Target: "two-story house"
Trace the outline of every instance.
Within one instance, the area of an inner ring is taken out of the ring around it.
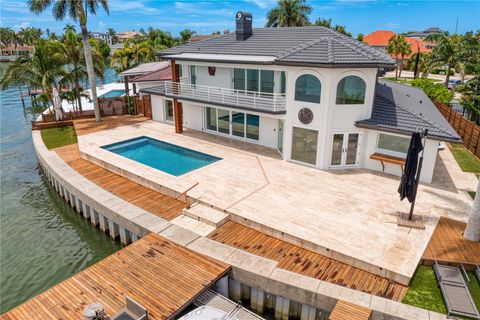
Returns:
[[[160,86],[142,89],[141,93],[151,95],[153,120],[174,124],[176,132],[181,133],[185,127],[277,149],[285,160],[321,169],[350,168],[366,168],[400,175],[403,167],[392,162],[371,159],[375,153],[397,159],[405,158],[411,133],[428,128],[431,134],[426,143],[422,180],[428,182],[432,179],[439,140],[458,141],[458,136],[420,89],[377,81],[378,67],[391,67],[394,63],[389,55],[354,39],[323,27],[252,28],[252,17],[249,13],[237,12],[235,32],[183,45],[159,52],[161,58],[170,60],[172,68],[172,81],[166,81]]]

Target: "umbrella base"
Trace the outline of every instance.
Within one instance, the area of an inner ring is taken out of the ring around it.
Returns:
[[[397,218],[397,225],[401,227],[404,227],[418,229],[425,229],[425,220],[423,216],[415,215],[414,214],[412,220],[409,220],[409,214],[405,212],[397,212],[396,216]]]

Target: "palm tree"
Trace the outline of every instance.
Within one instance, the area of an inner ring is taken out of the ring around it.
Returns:
[[[267,17],[266,27],[287,27],[304,26],[311,25],[307,16],[311,13],[312,9],[309,5],[307,5],[305,0],[279,0],[276,7],[272,9],[268,12]]]
[[[29,27],[27,28],[21,28],[19,32],[18,33],[19,38],[21,39],[21,43],[24,45],[34,45],[41,37],[42,33],[41,29],[37,28]]]
[[[62,51],[69,63],[69,73],[64,78],[63,83],[71,83],[74,88],[73,92],[75,93],[79,110],[82,111],[81,96],[81,86],[80,84],[81,80],[87,78],[87,73],[82,41],[79,39],[74,31],[71,29],[65,33],[63,37],[63,42]],[[95,75],[103,77],[104,69],[105,67],[103,57],[96,45],[92,45],[92,58],[94,63]]]
[[[63,29],[64,33],[66,33],[71,32],[76,33],[76,29],[74,25],[67,23]]]
[[[411,54],[412,50],[410,45],[405,39],[405,35],[393,35],[389,40],[387,47],[387,52],[395,57],[397,66],[396,71],[395,79],[398,79],[401,75],[403,63],[405,57]]]
[[[12,29],[7,27],[7,28],[2,27],[1,29],[0,27],[0,48],[5,48],[14,43],[15,39],[15,33]]]
[[[188,42],[192,36],[196,34],[196,32],[189,29],[184,29],[184,30],[180,32],[180,40],[182,44],[184,44]]]
[[[114,44],[118,42],[118,37],[115,30],[112,28],[108,28],[107,30],[107,34],[109,35],[112,40],[112,44]]]
[[[317,18],[317,19],[314,24],[316,26],[322,26],[330,29],[331,27],[331,23],[332,19],[327,19]]]
[[[156,47],[155,43],[150,40],[140,41],[133,39],[129,39],[124,45],[123,49],[117,49],[114,53],[111,60],[111,65],[118,73],[142,63],[146,62],[150,62],[155,60],[155,56],[156,50],[160,48],[164,48],[164,46],[160,44]]]
[[[472,206],[469,219],[464,233],[464,237],[469,240],[476,241],[480,241],[480,182],[477,187],[476,195]]]
[[[90,84],[95,116],[97,122],[101,121],[96,89],[96,80],[92,56],[91,47],[89,41],[89,35],[87,27],[87,13],[95,14],[100,5],[107,13],[109,13],[107,0],[56,0],[28,0],[29,9],[38,15],[44,11],[53,3],[53,15],[56,20],[63,20],[67,14],[75,21],[79,21],[79,23],[81,30],[85,57],[88,76]]]

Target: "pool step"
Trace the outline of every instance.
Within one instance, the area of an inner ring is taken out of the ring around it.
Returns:
[[[192,218],[185,215],[181,215],[170,221],[172,222],[171,223],[178,225],[186,229],[196,233],[202,236],[206,236],[212,232],[216,229],[216,227],[203,222]]]
[[[218,227],[224,224],[228,220],[229,216],[221,211],[215,209],[204,205],[199,203],[195,203],[189,208],[183,210],[183,214],[189,217],[205,223],[215,227]]]

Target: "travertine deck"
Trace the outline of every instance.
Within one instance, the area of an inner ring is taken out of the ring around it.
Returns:
[[[278,267],[283,269],[342,286],[394,300],[401,301],[407,291],[407,287],[386,279],[340,262],[311,251],[274,238],[252,229],[231,221],[229,221],[208,236],[214,240],[278,262]]]
[[[70,145],[54,149],[61,158],[76,171],[88,179],[104,189],[140,208],[167,220],[172,220],[180,216],[185,205],[184,203],[168,196],[152,190],[94,164],[86,160],[80,158],[80,156],[77,143]]]
[[[230,213],[234,219],[241,219],[252,226],[270,234],[307,247],[325,255],[372,272],[387,275],[406,283],[413,274],[433,231],[438,215],[451,215],[465,220],[472,201],[466,193],[424,185],[420,186],[417,200],[416,213],[428,216],[426,230],[413,230],[396,227],[395,213],[400,210],[408,211],[409,203],[399,201],[397,192],[398,178],[362,169],[356,170],[323,171],[279,160],[270,149],[259,147],[252,151],[243,143],[226,139],[211,139],[209,134],[186,130],[184,134],[175,134],[172,126],[152,121],[79,136],[80,153],[91,161],[106,162],[112,168],[121,168],[120,172],[135,181],[155,188],[162,186],[181,192],[195,183],[201,183],[188,194],[203,202]],[[100,146],[144,135],[223,158],[218,162],[178,177],[173,176],[99,148]],[[263,156],[263,150],[267,150],[268,156]]]
[[[31,299],[1,316],[3,320],[20,319],[55,319],[74,320],[83,319],[83,310],[86,305],[95,302],[103,303],[107,316],[111,316],[125,307],[125,296],[131,297],[147,308],[149,313],[148,319],[168,319],[187,306],[199,295],[230,270],[230,266],[175,244],[155,234],[149,234],[136,242]]]
[[[437,260],[441,262],[458,263],[462,263],[472,265],[480,265],[480,243],[478,242],[468,240],[463,237],[463,233],[466,227],[465,223],[442,217],[439,221],[427,247],[423,256],[423,259],[432,261]]]

